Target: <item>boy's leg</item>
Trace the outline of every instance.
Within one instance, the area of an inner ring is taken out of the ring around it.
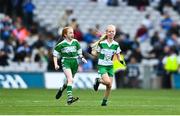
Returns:
[[[72,92],[72,85],[67,85],[67,96],[68,94],[67,103],[68,105],[72,105],[71,104],[79,99],[79,97],[73,97]]]
[[[72,101],[73,96],[72,95],[72,85],[73,81],[71,69],[64,69],[64,72],[67,78],[67,102],[68,104],[71,100]]]
[[[68,106],[69,105],[78,100],[80,98],[76,97],[73,97],[72,92],[72,90],[73,78],[77,71],[78,67],[78,65],[77,60],[72,60],[71,64],[70,68],[71,66],[71,69],[64,70],[65,73],[67,78],[68,83],[67,86],[67,94],[68,96],[67,101]]]
[[[55,99],[59,99],[62,95],[63,91],[67,88],[67,84],[65,83],[62,88],[61,86],[57,93],[55,97],[57,98]]]
[[[94,90],[97,91],[100,83],[104,84],[105,86],[106,84],[101,78],[97,78],[96,77],[95,82],[93,86]],[[98,73],[102,78],[102,74],[103,75],[107,74],[107,71],[105,67],[103,66],[98,66]]]
[[[105,106],[107,105],[107,101],[111,91],[111,89],[113,78],[106,75],[103,75],[102,79],[106,84],[106,89],[104,95],[104,99],[103,97],[102,104],[100,105]]]
[[[72,86],[73,85],[69,84],[67,86],[67,93],[68,97],[72,97]]]
[[[67,88],[67,82],[68,84],[67,76],[64,80],[64,82],[63,86],[59,88],[58,92],[56,94],[55,98],[58,99],[62,96],[63,91]],[[65,68],[70,66],[68,65],[67,64],[63,62],[63,67],[64,65],[63,69],[67,69]]]
[[[114,68],[110,67],[108,69],[108,74],[107,75],[103,75],[102,79],[105,83],[106,81],[106,89],[104,94],[104,98],[103,98],[101,106],[107,106],[107,101],[110,94],[113,81],[113,75],[114,77],[113,69]]]
[[[109,83],[109,82],[101,78],[96,78],[95,81],[94,87],[93,85],[95,91],[97,91],[100,83],[104,85],[108,85]],[[102,78],[104,76],[108,76],[108,74],[107,73],[103,74]]]
[[[94,90],[97,91],[100,83],[100,78],[95,78],[95,84],[93,86]]]
[[[79,97],[70,97],[72,98],[68,98],[67,103],[69,105],[70,105],[75,102],[79,100]]]

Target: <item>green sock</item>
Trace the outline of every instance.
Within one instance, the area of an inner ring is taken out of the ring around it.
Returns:
[[[67,85],[67,93],[68,97],[72,97],[72,85]]]

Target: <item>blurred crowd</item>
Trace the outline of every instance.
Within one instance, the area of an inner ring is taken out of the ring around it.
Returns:
[[[38,23],[33,21],[33,12],[36,7],[31,0],[1,0],[0,7],[0,12],[6,15],[0,19],[0,66],[8,66],[12,62],[36,62],[41,63],[45,62],[48,64],[47,69],[49,71],[54,71],[52,59],[52,50],[56,43],[62,40],[61,35],[55,35],[52,33],[46,31],[38,25]],[[180,25],[172,19],[166,10],[163,9],[166,7],[173,7],[180,14],[180,0],[124,0],[129,4],[127,5],[136,6],[140,10],[146,10],[146,6],[148,6],[152,1],[156,1],[158,3],[156,8],[161,14],[163,18],[158,26],[162,29],[155,31],[150,37],[149,32],[154,29],[154,25],[152,20],[150,14],[147,14],[142,21],[142,25],[138,28],[136,33],[133,38],[127,33],[123,33],[123,28],[117,26],[116,40],[119,44],[125,57],[126,62],[128,67],[127,74],[131,79],[133,83],[138,83],[132,79],[134,78],[138,78],[140,72],[137,65],[141,63],[143,59],[157,59],[158,63],[154,67],[156,70],[156,74],[160,76],[164,76],[168,75],[166,74],[172,71],[164,68],[166,62],[165,58],[173,54],[174,55],[178,56],[180,51]],[[74,30],[74,34],[76,39],[81,43],[83,50],[85,56],[88,61],[88,64],[81,64],[78,71],[92,71],[96,69],[97,59],[90,54],[91,49],[90,44],[98,39],[102,33],[99,31],[100,25],[96,24],[88,29],[87,33],[83,33],[80,27],[76,18],[70,18],[73,13],[73,9],[64,10],[64,14],[61,18],[59,23],[60,27],[59,32],[60,33],[62,27],[67,26],[72,26]],[[140,47],[142,43],[147,40],[149,41],[152,49],[145,54],[142,52],[144,48]],[[107,3],[108,6],[119,6],[118,0],[105,0],[103,3]],[[91,0],[92,2],[103,1],[103,0]],[[177,57],[179,65],[180,63],[179,58]],[[177,68],[175,72],[179,70]],[[137,85],[129,84],[135,86]]]
[[[180,1],[178,0],[120,0],[121,1],[125,2],[126,3],[128,4],[126,5],[133,6],[137,7],[138,10],[142,11],[146,10],[146,7],[152,5],[150,6],[157,7],[155,8],[163,14],[163,11],[165,7],[171,7],[179,13],[180,13],[180,7],[179,9],[180,3]],[[120,5],[120,4],[119,0],[96,0],[90,0],[94,2],[99,2],[101,4],[103,3],[107,5],[107,6],[111,6],[116,7]]]

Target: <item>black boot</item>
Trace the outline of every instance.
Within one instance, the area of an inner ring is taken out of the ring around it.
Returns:
[[[68,105],[70,105],[75,102],[79,100],[79,97],[74,97],[70,96],[72,97],[68,97],[67,102]]]
[[[96,78],[95,81],[94,87],[93,85],[95,91],[97,91],[100,83],[99,82],[99,78]]]
[[[67,85],[65,83],[62,88],[61,86],[57,93],[55,97],[57,99],[59,99],[62,95],[63,91],[67,88]]]

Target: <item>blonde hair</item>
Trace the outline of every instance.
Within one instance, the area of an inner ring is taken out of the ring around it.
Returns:
[[[106,39],[107,39],[107,38],[106,34],[103,34],[99,39],[99,40],[92,44],[91,47],[93,48],[97,47],[100,42]],[[116,27],[115,26],[111,24],[112,25],[108,25],[106,29],[106,33],[107,32],[109,28],[114,28],[116,31]]]
[[[99,43],[107,38],[106,34],[104,34],[98,39],[100,40],[98,40],[90,46],[92,47],[93,48],[97,47]]]
[[[106,33],[107,32],[109,28],[113,28],[115,31],[116,33],[116,27],[115,26],[111,24],[112,25],[108,25],[106,29]]]

